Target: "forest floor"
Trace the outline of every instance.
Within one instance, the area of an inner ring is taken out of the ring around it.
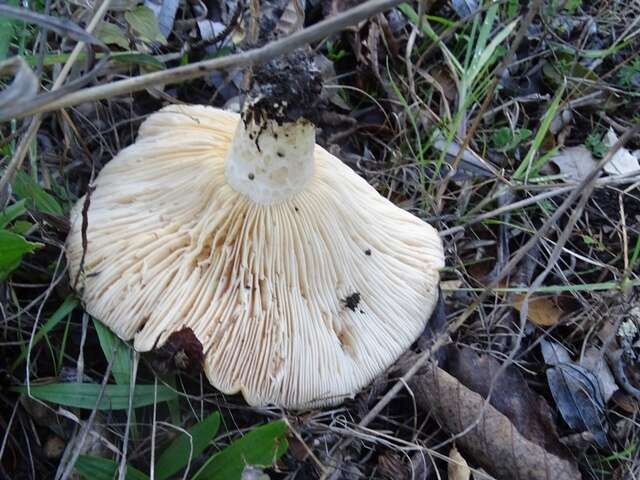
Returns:
[[[116,82],[223,57],[300,35],[323,20],[340,19],[360,2],[353,0],[275,0],[271,2],[220,0],[9,1],[23,13],[0,9],[0,59],[22,58],[1,64],[0,127],[0,479],[90,478],[240,478],[451,479],[482,478],[631,479],[640,477],[640,5],[639,1],[504,1],[396,2],[341,30],[331,25],[309,44],[323,73],[325,109],[318,120],[318,142],[352,168],[386,198],[437,228],[445,246],[446,266],[441,273],[441,301],[428,330],[402,359],[353,399],[334,407],[297,412],[249,407],[240,396],[224,395],[213,388],[199,370],[181,371],[149,354],[139,354],[85,312],[71,286],[64,252],[71,208],[115,154],[135,141],[138,128],[148,115],[170,103],[191,103],[238,109],[247,65],[241,58],[222,68],[207,67],[182,81],[152,81],[118,91]]]

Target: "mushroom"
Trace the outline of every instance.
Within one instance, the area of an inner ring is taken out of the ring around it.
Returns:
[[[119,153],[98,174],[84,223],[83,216],[84,197],[74,206],[67,250],[70,273],[87,311],[142,352],[162,346],[173,333],[190,328],[204,349],[203,369],[212,385],[226,394],[241,392],[249,404],[302,408],[336,404],[351,397],[391,365],[423,331],[437,301],[439,272],[444,263],[442,242],[433,227],[391,203],[341,161],[316,144],[312,119],[320,89],[318,76],[307,60],[284,58],[259,69],[241,115],[199,105],[172,105],[153,114],[141,125],[136,142]],[[83,228],[88,242],[83,250]]]

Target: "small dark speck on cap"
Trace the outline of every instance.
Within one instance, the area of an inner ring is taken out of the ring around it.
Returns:
[[[370,256],[371,256],[372,252],[371,249],[367,249],[364,251],[365,255]]]
[[[299,208],[298,207],[294,207],[294,210],[297,212],[299,212]]]
[[[255,177],[254,173],[249,173],[248,175],[248,179],[250,180],[254,180]]]

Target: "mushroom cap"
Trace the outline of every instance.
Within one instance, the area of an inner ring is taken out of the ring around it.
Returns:
[[[335,404],[359,391],[394,362],[422,332],[438,298],[439,269],[443,267],[443,247],[435,228],[392,204],[342,162],[317,145],[315,149],[315,173],[303,190],[283,202],[261,206],[231,188],[225,178],[225,157],[241,116],[206,106],[169,106],[152,115],[141,125],[137,142],[121,151],[98,175],[88,211],[86,256],[78,287],[87,311],[107,325],[123,340],[133,339],[136,351],[148,351],[162,345],[172,333],[189,327],[204,347],[204,371],[212,384],[226,394],[241,392],[249,404],[300,408]],[[82,212],[84,201],[82,197],[72,211],[72,228],[66,243],[71,279],[76,279],[82,256]]]

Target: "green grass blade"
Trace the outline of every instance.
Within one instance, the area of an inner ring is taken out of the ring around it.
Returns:
[[[192,427],[188,430],[189,434],[181,433],[163,452],[158,459],[155,468],[157,480],[164,480],[169,478],[177,472],[188,465],[188,463],[201,454],[215,436],[219,428],[220,422],[220,416],[219,412],[214,412],[205,419]]]
[[[429,24],[427,18],[423,18],[421,25],[423,33],[425,33],[435,44],[436,42],[443,53],[451,63],[456,71],[456,73],[460,75],[464,70],[464,69],[458,60],[443,42],[438,37],[438,35]],[[418,14],[409,4],[403,3],[398,8],[409,20],[409,21],[415,25],[419,24]]]
[[[496,4],[489,8],[484,16],[483,22],[479,32],[478,36],[474,50],[474,54],[477,58],[482,54],[485,49],[493,27],[498,10],[498,5]]]
[[[131,384],[132,361],[132,352],[128,345],[124,342],[100,322],[96,319],[93,319],[101,348],[107,362],[112,364],[112,368],[111,372],[117,384],[126,385]],[[129,420],[131,423],[131,431],[133,439],[138,437],[138,430],[136,426],[136,418],[135,411],[132,411]]]
[[[70,295],[64,301],[52,315],[37,332],[34,336],[32,343],[32,347],[36,345],[40,340],[54,328],[77,307],[79,302],[74,296]],[[27,353],[27,349],[25,348],[16,359],[11,366],[11,371],[13,371],[25,360]]]
[[[88,455],[80,455],[77,460],[74,466],[77,472],[81,474],[86,480],[112,480],[117,477],[118,465],[114,460]],[[149,477],[144,473],[130,466],[127,466],[126,473],[126,480],[149,480]]]
[[[480,51],[476,50],[476,54],[472,63],[468,71],[465,73],[464,80],[470,85],[474,82],[481,70],[486,66],[493,56],[498,46],[509,36],[516,26],[519,20],[514,20],[497,34],[493,38],[486,48],[484,48]]]
[[[540,127],[537,131],[531,146],[525,158],[516,170],[513,176],[513,180],[522,180],[527,176],[535,173],[547,162],[549,157],[543,157],[543,160],[534,163],[534,159],[547,133],[552,121],[556,114],[560,104],[564,90],[564,84],[562,84],[556,93],[547,111],[542,119]]]
[[[65,406],[86,409],[95,409],[96,405],[102,386],[98,384],[78,383],[56,383],[43,385],[31,385],[30,392],[32,396],[41,400]],[[129,406],[129,385],[110,385],[105,386],[104,392],[100,401],[97,405],[97,410],[127,410]],[[134,408],[146,406],[154,404],[154,385],[136,385],[132,399]],[[177,393],[164,386],[158,386],[157,393],[157,402],[163,402],[176,397]],[[12,390],[21,393],[27,393],[27,385],[12,387]]]
[[[112,362],[112,374],[117,384],[130,384],[130,379],[132,364],[130,348],[119,338],[100,322],[94,318],[94,324],[102,350],[108,363]]]
[[[241,438],[237,440],[220,452],[212,456],[194,476],[192,480],[240,480],[242,472],[247,465],[262,467],[269,467],[286,452],[288,445],[286,438],[288,428],[285,421],[279,420],[256,428]]]

